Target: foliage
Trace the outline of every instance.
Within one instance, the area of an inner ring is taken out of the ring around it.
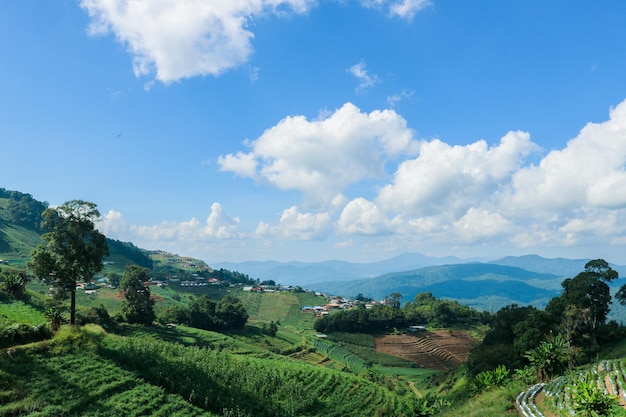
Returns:
[[[154,308],[154,302],[150,297],[150,288],[143,284],[150,280],[148,269],[135,265],[128,265],[120,281],[119,290],[123,292],[124,296],[124,300],[121,306],[121,315],[123,319],[129,323],[136,323],[148,325],[152,324],[155,318]]]
[[[384,388],[357,376],[333,371],[283,358],[262,359],[205,349],[186,347],[149,338],[108,338],[101,354],[140,376],[145,380],[162,387],[169,392],[176,393],[187,399],[193,404],[213,412],[239,409],[244,415],[265,416],[312,416],[317,415],[334,416],[399,415],[410,412],[407,404]],[[378,410],[388,410],[380,415]]]
[[[50,330],[46,324],[33,325],[24,323],[19,323],[8,319],[8,318],[0,316],[0,346],[8,346],[35,341],[43,340],[51,337]]]
[[[52,306],[48,308],[45,314],[48,321],[50,325],[50,329],[54,332],[59,330],[61,326],[66,320],[62,309],[56,306]]]
[[[577,416],[586,417],[604,417],[613,415],[615,413],[616,397],[606,394],[598,387],[597,380],[587,373],[582,380],[576,381],[571,390],[573,408]]]
[[[358,374],[364,372],[368,366],[361,358],[353,354],[341,346],[337,344],[315,337],[313,337],[312,342],[316,351],[325,355],[329,358],[343,364],[348,369]]]
[[[223,298],[218,302],[212,301],[208,295],[202,295],[192,299],[188,306],[175,305],[167,308],[159,315],[158,321],[163,324],[173,323],[180,324],[185,324],[196,328],[208,330],[229,330],[240,329],[244,327],[249,317],[245,307],[239,299],[233,296],[227,296]]]
[[[70,314],[70,323],[75,325],[76,293],[76,284],[79,279],[90,281],[95,273],[101,270],[103,266],[103,258],[108,252],[105,236],[96,229],[94,223],[100,216],[95,204],[80,200],[71,200],[58,207],[46,209],[43,213],[42,228],[47,231],[42,236],[43,243],[34,250],[28,265],[35,275],[40,279],[52,285],[64,294],[69,292],[71,297]]]
[[[23,350],[13,353],[13,359],[5,354],[0,359],[0,416],[101,416],[118,417],[141,416],[170,417],[215,417],[222,414],[210,413],[185,401],[181,396],[166,392],[163,388],[149,384],[129,371],[123,369],[114,363],[92,352],[68,353],[59,355],[51,350],[41,349]]]
[[[5,273],[0,274],[0,289],[5,291],[11,296],[18,299],[22,298],[24,296],[26,288],[27,280],[26,274],[22,272],[14,273]]]
[[[107,244],[111,255],[115,253],[120,255],[126,258],[136,265],[150,269],[152,269],[154,265],[153,260],[142,250],[130,242],[124,242],[117,240],[107,238]]]
[[[548,340],[542,341],[537,347],[526,352],[524,356],[537,371],[537,379],[540,381],[546,381],[552,378],[553,376],[561,373],[569,362],[571,355],[571,351],[560,334],[553,337],[549,337]]]
[[[336,332],[375,333],[379,333],[407,326],[407,321],[402,311],[387,305],[375,305],[370,309],[366,309],[362,303],[359,307],[329,315],[324,316],[316,321],[314,326],[316,331],[325,333]]]
[[[83,325],[89,323],[101,325],[105,325],[111,322],[111,318],[108,311],[104,305],[100,304],[99,306],[93,307],[83,311],[77,311],[77,320],[78,324]]]
[[[9,191],[0,187],[0,198],[7,198],[8,202],[5,214],[5,219],[13,223],[37,231],[41,231],[41,227],[40,223],[42,214],[48,207],[48,203],[36,201],[30,194],[26,194],[16,191]]]
[[[463,305],[456,301],[450,300],[436,299],[431,292],[423,293],[417,294],[412,302],[407,302],[403,308],[407,320],[413,324],[420,323],[427,323],[433,327],[465,327],[485,322],[489,314],[479,312],[473,308]]]
[[[471,381],[470,386],[473,392],[478,392],[494,388],[495,387],[501,387],[511,380],[511,376],[510,372],[504,365],[500,365],[492,371],[484,371],[477,374]]]
[[[277,324],[273,321],[272,320],[269,324],[265,323],[263,323],[262,330],[263,333],[272,337],[275,337],[277,333],[278,329]]]
[[[504,364],[512,369],[524,367],[531,359],[542,363],[541,355],[550,362],[556,359],[545,357],[540,349],[549,347],[540,343],[556,343],[556,339],[547,342],[543,339],[550,334],[560,334],[559,348],[565,348],[568,365],[572,369],[575,359],[589,359],[598,352],[600,342],[606,343],[611,340],[618,340],[624,332],[624,328],[616,323],[606,323],[611,297],[608,283],[617,278],[617,273],[603,259],[596,259],[587,263],[583,272],[562,282],[563,293],[549,302],[544,311],[531,307],[521,307],[514,304],[505,307],[498,311],[492,321],[492,327],[481,343],[473,349],[468,360],[468,368],[471,375],[494,368],[497,364]],[[541,379],[559,371],[563,363],[559,362],[558,369],[552,369],[556,364],[543,363],[548,367],[539,366],[539,373],[547,372],[547,375],[538,375]]]

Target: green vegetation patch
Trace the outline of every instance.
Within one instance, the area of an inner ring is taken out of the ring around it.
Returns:
[[[31,305],[20,300],[14,300],[11,302],[0,302],[0,319],[4,318],[6,320],[13,322],[36,326],[46,323],[46,318],[41,310]]]
[[[50,416],[73,415],[93,416],[101,415],[126,417],[131,416],[210,416],[214,415],[190,404],[177,395],[168,393],[163,389],[145,382],[131,373],[93,353],[74,353],[58,356],[45,351],[21,350],[11,356],[3,355],[0,361],[0,416]]]

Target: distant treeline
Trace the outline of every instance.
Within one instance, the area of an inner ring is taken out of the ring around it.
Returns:
[[[180,305],[176,305],[169,307],[158,317],[158,321],[164,324],[172,323],[183,324],[193,327],[207,330],[218,331],[237,329],[243,328],[246,323],[249,316],[245,307],[238,298],[231,296],[227,296],[223,298],[218,302],[212,301],[208,296],[204,295],[192,299],[189,306]]]
[[[363,302],[351,309],[324,316],[316,321],[314,325],[316,331],[327,333],[337,332],[360,333],[380,333],[405,328],[411,325],[427,325],[433,327],[462,328],[481,323],[489,323],[491,314],[484,312],[480,312],[470,307],[461,304],[456,301],[436,299],[431,293],[420,293],[413,300],[400,307],[400,295],[396,293],[384,304],[376,304],[367,309]]]
[[[48,203],[35,200],[32,195],[23,193],[16,191],[11,191],[4,188],[0,188],[0,198],[4,198],[8,199],[8,203],[6,209],[0,211],[0,219],[7,221],[26,228],[41,232],[42,213],[48,207]]]
[[[127,258],[129,260],[138,265],[149,269],[153,269],[154,263],[152,259],[145,253],[145,251],[139,248],[130,242],[124,242],[107,238],[107,245],[111,254],[116,253]]]

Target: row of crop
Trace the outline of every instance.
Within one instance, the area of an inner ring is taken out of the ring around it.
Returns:
[[[332,359],[343,364],[352,371],[358,374],[362,372],[367,368],[363,360],[340,345],[316,337],[312,339],[314,349]]]
[[[522,393],[517,397],[517,404],[521,414],[528,417],[541,416],[541,412],[535,403],[536,396],[541,390],[545,395],[544,407],[556,415],[567,416],[573,416],[581,413],[602,410],[606,413],[619,407],[618,399],[626,400],[626,394],[623,390],[626,386],[626,379],[623,362],[606,360],[598,363],[585,371],[580,371],[569,376],[561,376],[549,382],[539,389],[537,385]],[[604,415],[601,411],[598,415]]]
[[[105,415],[113,417],[148,415],[162,417],[208,417],[217,415],[193,406],[185,401],[180,396],[169,393],[157,386],[148,384],[129,372],[92,353],[86,352],[65,355],[51,354],[40,348],[31,350],[23,349],[13,353],[14,358],[0,358],[0,416],[27,415],[49,416],[92,415]]]
[[[516,401],[516,405],[520,413],[525,417],[545,417],[543,413],[539,409],[535,403],[535,399],[537,395],[542,389],[545,384],[541,383],[532,386],[529,390],[522,392],[517,396]]]
[[[400,402],[385,388],[357,376],[308,365],[288,358],[263,359],[179,345],[147,338],[107,338],[100,353],[150,382],[182,396],[195,405],[214,412],[238,409],[240,415],[267,416],[289,416],[340,415],[347,416],[376,415],[381,408],[395,412],[402,409]]]

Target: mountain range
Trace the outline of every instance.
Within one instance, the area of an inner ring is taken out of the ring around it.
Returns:
[[[512,304],[527,305],[543,308],[551,298],[560,294],[562,281],[583,271],[588,259],[544,258],[538,255],[510,256],[495,260],[479,262],[452,257],[436,258],[417,253],[406,253],[384,261],[367,263],[353,263],[341,261],[303,262],[252,261],[237,263],[224,262],[212,264],[212,268],[223,268],[242,272],[260,280],[271,280],[284,285],[297,285],[311,290],[350,297],[360,294],[375,299],[382,299],[393,292],[402,294],[402,302],[411,301],[417,293],[430,292],[436,297],[453,299],[475,308],[494,312],[506,305]],[[626,310],[618,305],[613,305],[614,318],[626,317]],[[611,265],[622,277],[626,272],[626,266]],[[624,279],[620,279],[610,285],[617,288],[623,284]]]

